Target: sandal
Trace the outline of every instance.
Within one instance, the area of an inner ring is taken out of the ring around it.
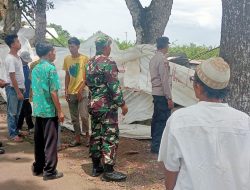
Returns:
[[[88,138],[85,146],[88,147],[90,146],[90,139]]]
[[[11,139],[15,142],[23,142],[23,139],[21,137],[17,136],[15,136],[15,137]]]
[[[81,143],[76,141],[75,139],[74,141],[70,142],[69,146],[72,147],[80,146],[81,144]]]
[[[87,142],[85,146],[88,147],[90,146],[89,142]]]
[[[29,136],[29,132],[27,131],[19,131],[19,136],[23,137],[28,136]]]
[[[0,154],[4,154],[5,152],[5,150],[1,148],[0,149]]]

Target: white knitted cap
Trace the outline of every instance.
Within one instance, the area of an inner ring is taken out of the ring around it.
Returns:
[[[219,57],[215,57],[217,58],[211,58],[202,62],[196,69],[196,72],[200,80],[209,87],[213,89],[222,89],[226,88],[229,82],[230,76],[230,69],[229,65],[225,62],[223,58]]]

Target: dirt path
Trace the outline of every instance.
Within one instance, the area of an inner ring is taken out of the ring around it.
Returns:
[[[91,162],[88,156],[88,148],[83,146],[72,148],[66,148],[59,152],[58,170],[64,172],[64,177],[59,179],[44,182],[42,178],[33,176],[31,170],[31,165],[34,159],[33,154],[33,141],[32,136],[25,139],[25,142],[21,143],[14,143],[7,139],[6,115],[0,112],[0,139],[4,144],[6,153],[0,156],[0,189],[4,190],[72,190],[121,190],[130,189],[134,190],[155,189],[164,189],[163,182],[163,175],[156,160],[156,156],[151,154],[149,151],[149,141],[139,141],[131,139],[122,138],[119,148],[118,159],[116,169],[128,174],[128,178],[126,182],[116,183],[110,183],[101,181],[100,178],[94,178],[89,176],[91,171]],[[61,135],[62,143],[67,144],[73,136],[71,132],[64,129]]]

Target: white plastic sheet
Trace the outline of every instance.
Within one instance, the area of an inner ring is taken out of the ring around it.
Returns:
[[[126,50],[120,50],[114,40],[112,46],[111,56],[117,63],[120,71],[119,75],[119,79],[123,88],[125,100],[128,106],[129,111],[125,118],[121,121],[121,134],[123,127],[128,126],[127,124],[131,123],[135,121],[140,121],[150,119],[152,116],[153,108],[151,92],[151,82],[149,70],[149,62],[155,52],[155,47],[151,45],[137,45]],[[172,85],[173,101],[182,106],[188,106],[197,102],[193,92],[192,84],[189,80],[189,77],[193,75],[194,71],[185,67],[172,63],[170,63],[172,78]],[[62,88],[60,92],[61,97],[64,95],[64,81],[65,73],[62,69],[64,57],[69,54],[69,50],[66,48],[56,48],[56,57],[55,64],[57,68],[61,83]],[[23,29],[19,31],[19,36],[22,46],[21,52],[25,50],[30,52],[32,57],[35,58],[35,53],[28,42],[27,38],[30,39],[34,34],[31,29]],[[95,56],[95,46],[94,42],[98,35],[102,34],[101,32],[97,32],[82,44],[81,43],[80,52],[90,57]],[[3,65],[3,61],[9,50],[6,45],[0,45],[0,78],[5,79],[6,74]],[[137,137],[142,135],[142,138],[150,137],[150,131],[145,128],[146,134],[140,134],[141,129],[136,131],[136,126],[142,127],[139,125],[128,125],[131,126],[131,133],[127,133],[127,128],[123,130],[128,134],[132,134]],[[66,101],[62,98],[60,98],[65,114],[70,119],[68,107]],[[4,90],[0,90],[1,95],[5,97]]]

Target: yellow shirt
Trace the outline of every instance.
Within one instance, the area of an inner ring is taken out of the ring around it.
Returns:
[[[86,66],[89,60],[87,56],[80,54],[80,56],[76,58],[72,58],[72,56],[70,55],[66,56],[64,60],[63,70],[68,71],[70,76],[70,79],[68,87],[68,94],[77,94],[80,88],[82,83],[85,82],[86,78]]]

